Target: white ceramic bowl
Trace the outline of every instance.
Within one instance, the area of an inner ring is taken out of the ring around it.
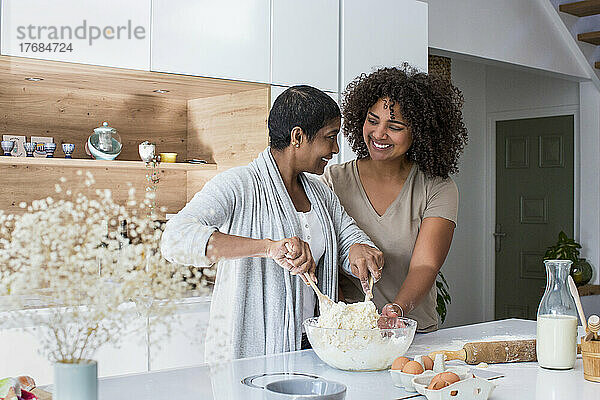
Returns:
[[[372,371],[388,369],[396,358],[405,354],[413,340],[417,325],[416,321],[406,318],[401,318],[405,324],[405,328],[358,330],[346,329],[324,328],[317,326],[317,318],[310,318],[303,322],[306,332],[313,349],[320,359],[331,366],[342,370],[357,371]]]

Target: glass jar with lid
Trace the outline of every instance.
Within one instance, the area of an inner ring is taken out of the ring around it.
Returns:
[[[95,159],[106,160],[113,160],[119,155],[122,149],[122,141],[120,136],[115,129],[109,126],[108,122],[103,122],[102,126],[94,129],[94,133],[89,137],[86,146],[88,150]]]

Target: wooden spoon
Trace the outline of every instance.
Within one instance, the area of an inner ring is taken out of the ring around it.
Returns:
[[[579,294],[575,284],[571,276],[568,274],[567,281],[568,279],[568,284],[571,294],[575,301],[577,310],[579,314],[580,319],[585,332],[587,333],[588,330],[587,325],[587,321],[584,314]]]
[[[322,293],[318,287],[314,282],[308,272],[304,272],[304,276],[311,287],[314,291],[318,299],[319,303],[320,312],[321,314],[326,310],[330,309],[334,302],[326,295]],[[289,243],[285,243],[286,248],[290,253],[292,250],[290,246]]]
[[[372,292],[374,281],[374,279],[372,274],[369,274],[368,282],[369,286],[369,290],[366,294],[365,292],[365,302],[368,301],[372,300],[373,296]]]
[[[308,272],[304,272],[304,276],[309,283],[309,284],[314,291],[317,297],[319,302],[320,312],[322,315],[324,310],[328,310],[334,303],[328,296],[322,293],[318,287],[314,282]]]
[[[591,340],[598,340],[598,335],[600,331],[600,318],[596,315],[591,315],[588,320],[588,332],[584,340],[588,341]]]

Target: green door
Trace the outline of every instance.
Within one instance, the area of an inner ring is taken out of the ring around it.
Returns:
[[[573,231],[574,211],[573,207],[574,179],[573,155],[574,151],[573,139],[574,121],[572,116],[564,116],[500,121],[496,122],[496,215],[495,246],[495,318],[518,318],[535,319],[539,303],[545,287],[546,277],[543,261],[544,250],[556,241],[558,233],[562,230],[572,237]]]

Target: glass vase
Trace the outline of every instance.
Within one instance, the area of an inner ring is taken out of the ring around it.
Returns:
[[[54,364],[54,395],[53,399],[58,400],[97,400],[98,389],[97,370],[97,362],[92,360],[82,360],[77,363],[70,363],[58,362]]]
[[[542,367],[552,369],[569,369],[573,367],[576,359],[577,351],[577,314],[575,302],[570,293],[567,280],[572,262],[568,260],[545,260],[545,264],[547,275],[547,285],[539,306],[537,316],[537,336],[536,349],[538,364]]]

